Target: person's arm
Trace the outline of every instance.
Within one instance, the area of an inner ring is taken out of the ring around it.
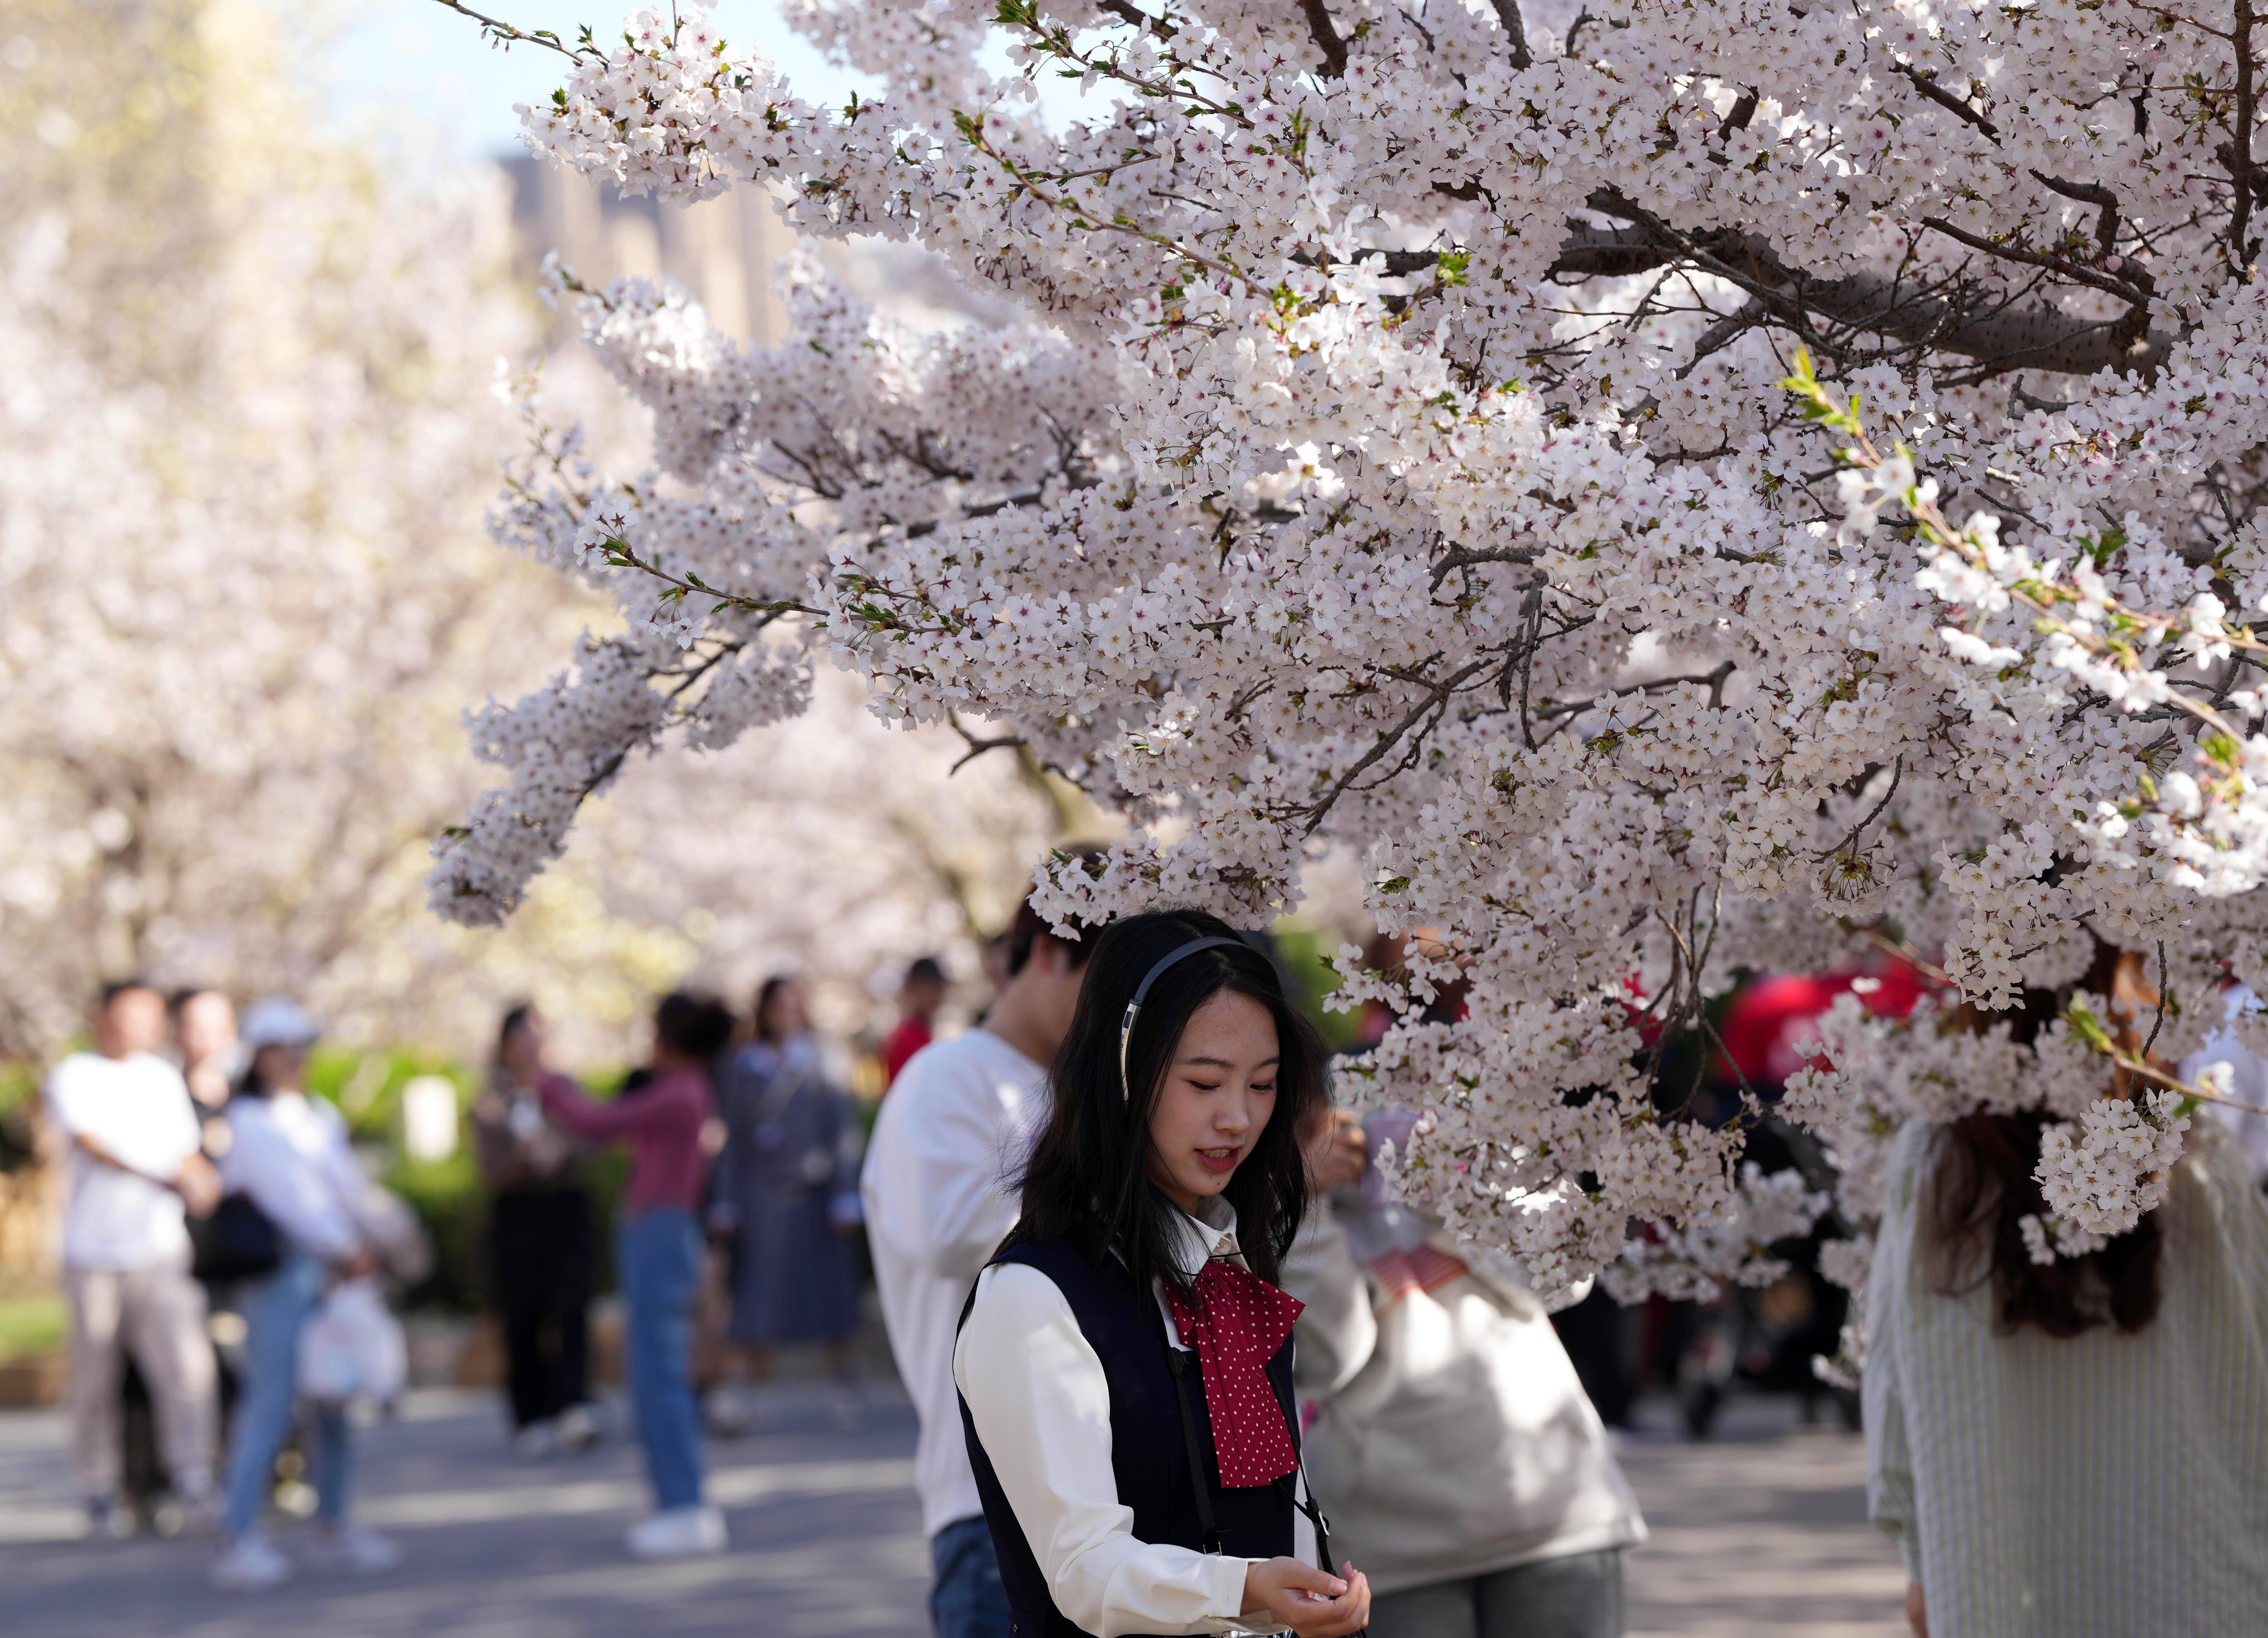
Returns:
[[[737,1061],[728,1061],[713,1079],[717,1118],[724,1129],[724,1142],[709,1170],[703,1187],[703,1223],[711,1234],[728,1237],[739,1228],[739,1199],[754,1162],[749,1105],[755,1101],[742,1083],[748,1072]]]
[[[650,1087],[638,1094],[602,1103],[592,1098],[565,1076],[547,1075],[539,1082],[538,1093],[547,1115],[558,1126],[585,1138],[602,1142],[635,1135],[668,1125],[680,1115],[675,1102],[664,1088]]]
[[[1306,1305],[1296,1324],[1295,1385],[1302,1399],[1326,1399],[1342,1390],[1366,1366],[1377,1346],[1378,1327],[1367,1280],[1351,1253],[1344,1230],[1326,1194],[1311,1201],[1308,1215],[1282,1266],[1280,1285]]]
[[[1867,1496],[1869,1517],[1897,1544],[1910,1583],[1918,1587],[1923,1579],[1912,1458],[1904,1420],[1904,1384],[1901,1381],[1899,1338],[1903,1325],[1902,1310],[1914,1234],[1912,1166],[1899,1167],[1900,1154],[1919,1141],[1904,1133],[1896,1146],[1867,1294],[1867,1353],[1861,1385],[1868,1466]]]
[[[50,1074],[44,1098],[49,1120],[71,1145],[101,1164],[181,1194],[197,1211],[210,1210],[213,1198],[211,1169],[197,1149],[198,1131],[185,1083],[180,1087],[186,1115],[181,1159],[169,1169],[136,1164],[124,1155],[96,1128],[100,1125],[67,1064],[59,1066]]]
[[[989,1078],[976,1084],[902,1080],[884,1105],[883,1121],[870,1152],[865,1196],[870,1228],[907,1260],[933,1275],[972,1280],[1016,1221],[1019,1208],[1002,1175],[1013,1162],[1006,1150],[1016,1133]]]
[[[509,1190],[525,1180],[525,1148],[510,1128],[511,1099],[503,1090],[492,1083],[475,1101],[470,1112],[475,1161],[485,1185],[491,1194]]]
[[[225,1176],[232,1187],[246,1194],[290,1242],[335,1265],[352,1262],[363,1252],[362,1242],[327,1167],[299,1154],[266,1118],[250,1114],[232,1121],[232,1141],[226,1159]]]
[[[828,1214],[832,1225],[846,1233],[858,1227],[864,1221],[864,1205],[860,1188],[863,1156],[861,1135],[852,1117],[850,1096],[830,1083],[823,1086],[827,1112],[823,1126],[826,1139],[833,1151],[836,1165],[828,1193]]]
[[[969,1407],[971,1422],[1062,1613],[1082,1631],[1107,1638],[1130,1634],[1203,1634],[1281,1629],[1270,1621],[1248,1629],[1242,1620],[1248,1561],[1140,1541],[1132,1535],[1133,1513],[1117,1496],[1111,1459],[1110,1392],[1103,1368],[1057,1287],[1038,1270],[1011,1263],[985,1269],[954,1351],[954,1379]]]

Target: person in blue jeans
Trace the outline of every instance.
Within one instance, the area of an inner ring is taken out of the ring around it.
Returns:
[[[243,1387],[231,1435],[225,1479],[225,1546],[212,1578],[223,1590],[256,1591],[283,1584],[298,1568],[261,1529],[276,1458],[294,1422],[299,1336],[334,1281],[361,1277],[376,1265],[354,1215],[363,1183],[337,1110],[305,1094],[306,1058],[317,1032],[311,1020],[289,1001],[269,999],[247,1012],[242,1032],[254,1055],[227,1113],[232,1139],[221,1167],[225,1187],[247,1196],[276,1229],[282,1253],[277,1267],[249,1285],[241,1296],[247,1333]],[[342,1406],[310,1405],[308,1457],[319,1501],[311,1563],[333,1573],[372,1574],[393,1568],[401,1555],[392,1541],[346,1521],[352,1466],[351,1433]]]
[[[594,1102],[563,1077],[549,1077],[538,1087],[547,1116],[562,1128],[593,1141],[627,1141],[633,1160],[616,1227],[617,1271],[624,1294],[630,1391],[657,1509],[630,1531],[629,1548],[642,1559],[670,1559],[715,1554],[727,1544],[723,1516],[703,1500],[699,1415],[690,1377],[690,1346],[703,1243],[696,1218],[706,1167],[700,1137],[714,1105],[708,1066],[731,1039],[732,1015],[711,997],[678,992],[665,998],[655,1010],[653,1074],[608,1103]]]
[[[1012,1632],[1012,1615],[988,1522],[981,1514],[946,1524],[930,1539],[933,1579],[929,1602],[935,1638],[986,1638]]]

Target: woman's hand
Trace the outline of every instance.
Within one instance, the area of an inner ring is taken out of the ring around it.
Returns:
[[[1241,1613],[1247,1617],[1264,1612],[1287,1626],[1301,1638],[1341,1638],[1367,1627],[1372,1596],[1366,1578],[1351,1563],[1343,1566],[1343,1576],[1332,1576],[1292,1557],[1278,1557],[1248,1564]]]
[[[1918,1582],[1910,1582],[1906,1595],[1905,1612],[1910,1627],[1916,1638],[1928,1638],[1928,1628],[1923,1585]]]
[[[1369,1161],[1366,1137],[1359,1120],[1349,1110],[1329,1110],[1302,1143],[1310,1186],[1321,1193],[1360,1183]]]

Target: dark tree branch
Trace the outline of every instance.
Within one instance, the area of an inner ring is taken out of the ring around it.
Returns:
[[[1605,226],[1572,222],[1548,275],[1563,280],[1630,276],[1684,263],[1727,277],[1758,301],[1771,318],[1802,329],[1819,319],[1849,331],[1870,333],[1978,361],[1995,371],[2021,368],[2085,375],[2105,368],[2136,370],[2151,378],[2162,364],[2176,338],[2163,332],[2137,334],[2137,309],[2113,320],[2089,320],[2045,305],[1974,312],[1946,295],[1923,292],[1881,275],[1858,275],[1824,281],[1784,265],[1763,237],[1726,229],[1686,234],[1669,229],[1623,200],[1599,195],[1590,208],[1631,219],[1630,225]],[[2135,289],[2095,275],[2095,279],[2132,302]],[[2080,271],[2051,262],[2051,271],[2076,277]],[[1986,245],[1988,253],[2010,249]]]
[[[1142,12],[1127,0],[1097,0],[1099,9],[1151,34],[1161,41],[1171,40],[1178,32],[1175,27],[1161,19]]]
[[[1517,0],[1493,0],[1494,11],[1509,41],[1508,55],[1515,70],[1525,70],[1532,65],[1533,55],[1526,33],[1523,18]]]
[[[1924,98],[1954,114],[1998,144],[1998,129],[1992,121],[1966,101],[1937,83],[1934,70],[1926,72],[1906,64],[1894,65],[1894,71],[1905,77]]]
[[[1473,549],[1460,546],[1454,547],[1435,564],[1428,590],[1438,591],[1442,581],[1451,573],[1463,567],[1492,562],[1533,564],[1537,554],[1535,548],[1525,547]]]
[[[2116,194],[2100,183],[2075,184],[2046,175],[2035,168],[2029,173],[2036,180],[2063,197],[2100,206],[2095,234],[2099,250],[2106,258],[2114,253],[2120,217]]]
[[[2132,269],[2135,277],[2121,278],[2073,264],[2067,261],[2012,244],[2000,243],[1970,233],[1941,217],[1923,217],[1921,225],[1952,239],[1968,247],[1999,260],[2036,267],[2105,292],[2138,307],[2146,304],[2152,283],[2139,267]]]
[[[1325,60],[1324,77],[1330,79],[1344,76],[1347,57],[1346,43],[1338,33],[1331,19],[1325,0],[1300,0],[1301,9],[1310,31]]]

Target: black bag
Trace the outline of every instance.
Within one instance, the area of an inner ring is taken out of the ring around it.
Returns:
[[[189,1221],[193,1251],[193,1275],[203,1283],[217,1284],[256,1278],[273,1272],[283,1263],[284,1245],[280,1231],[248,1195],[239,1192],[225,1195],[210,1216]]]

